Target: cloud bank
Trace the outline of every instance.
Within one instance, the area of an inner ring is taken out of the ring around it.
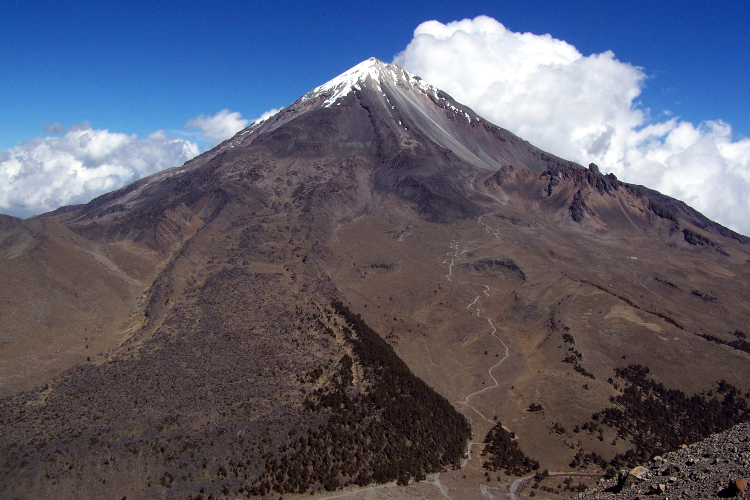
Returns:
[[[243,119],[239,112],[231,112],[227,109],[223,109],[213,116],[206,116],[202,114],[199,116],[190,120],[186,124],[186,128],[190,128],[199,129],[203,138],[209,140],[214,145],[232,137],[238,132],[246,127],[249,122],[247,119]]]
[[[38,137],[5,151],[0,151],[0,213],[22,217],[48,212],[64,205],[85,203],[98,196],[169,167],[179,166],[201,153],[199,145],[195,142],[158,130],[142,140],[138,136],[93,129],[84,122],[65,129],[58,123],[45,125],[44,130],[51,134],[64,134],[59,137]],[[216,144],[229,138],[247,125],[248,120],[242,119],[241,114],[225,109],[213,116],[202,115],[187,122],[186,126],[199,129],[200,133],[196,140]]]
[[[158,131],[141,140],[137,136],[92,129],[85,124],[69,128],[62,137],[39,137],[21,144],[10,150],[0,152],[0,212],[21,217],[46,212],[61,206],[87,202],[95,197],[168,167],[180,165],[199,153],[198,146],[194,143]]]
[[[649,112],[636,101],[647,78],[643,69],[618,60],[611,51],[584,56],[574,46],[550,36],[511,32],[493,18],[481,16],[445,24],[432,20],[419,25],[406,49],[395,57],[394,62],[445,91],[489,120],[515,133],[539,147],[559,156],[585,164],[596,162],[604,172],[613,172],[624,181],[642,184],[684,201],[709,217],[745,234],[750,234],[750,139],[732,140],[731,126],[721,121],[707,121],[696,125],[676,118],[661,122],[650,122]]]

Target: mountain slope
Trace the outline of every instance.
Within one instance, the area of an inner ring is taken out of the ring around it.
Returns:
[[[165,171],[80,206],[68,207],[29,221],[0,219],[0,267],[24,270],[3,284],[6,352],[4,371],[21,361],[28,366],[20,380],[4,384],[1,486],[6,496],[65,497],[91,496],[176,497],[290,494],[437,474],[431,481],[464,496],[475,496],[488,477],[470,446],[463,471],[453,471],[470,434],[478,442],[499,421],[516,433],[520,449],[552,471],[568,470],[576,457],[597,455],[609,460],[635,446],[632,435],[619,436],[614,428],[574,433],[623,391],[607,380],[627,364],[647,365],[656,381],[689,394],[712,391],[721,378],[747,393],[750,365],[739,339],[750,315],[747,302],[750,253],[748,239],[710,221],[678,201],[546,153],[490,123],[402,69],[371,59],[306,94],[278,113],[180,167]],[[25,329],[24,344],[10,333],[22,316],[33,316],[34,304],[12,299],[14,289],[30,282],[51,251],[61,259],[32,290],[61,321],[43,323],[71,355],[54,358],[55,370],[42,371],[33,361],[49,355],[39,328]],[[94,325],[102,343],[93,357],[73,349]],[[72,292],[60,299],[50,281],[65,282]],[[63,335],[64,312],[75,318],[70,339]],[[95,319],[78,313],[85,301]],[[490,480],[501,486],[506,477],[496,473]],[[65,249],[45,251],[45,240]],[[70,273],[89,277],[79,284]]]

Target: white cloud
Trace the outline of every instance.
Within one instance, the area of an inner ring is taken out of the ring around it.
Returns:
[[[60,122],[56,122],[53,124],[49,124],[44,126],[44,130],[49,133],[54,134],[59,134],[64,132],[66,130],[58,123]]]
[[[268,119],[277,114],[280,110],[281,109],[275,108],[272,109],[265,112],[259,117],[257,119],[253,120],[253,123],[256,123],[264,121]]]
[[[447,92],[488,119],[538,146],[559,156],[586,164],[592,161],[625,181],[643,184],[684,201],[713,219],[746,234],[750,234],[750,139],[732,141],[730,125],[720,121],[709,121],[696,125],[673,117],[665,122],[649,122],[649,112],[640,107],[637,101],[646,77],[643,69],[617,60],[611,51],[584,56],[574,46],[550,36],[511,32],[493,18],[482,16],[444,24],[431,20],[418,26],[409,45],[393,61]]]
[[[47,127],[50,132],[65,133],[62,137],[38,137],[6,151],[0,151],[0,212],[7,214],[24,217],[56,209],[60,206],[87,202],[93,198],[168,167],[178,166],[200,153],[197,144],[172,136],[168,136],[161,130],[149,135],[144,141],[136,136],[91,129],[86,122],[64,130],[58,123]]]
[[[203,138],[212,142],[214,145],[230,138],[238,132],[246,127],[249,122],[247,119],[243,119],[239,112],[231,112],[227,109],[223,109],[213,116],[209,116],[201,115],[188,121],[185,126],[189,128],[199,129]]]
[[[231,137],[248,124],[248,120],[242,118],[240,113],[225,109],[212,116],[201,115],[187,122],[186,127],[199,129],[201,135],[193,141],[173,135],[168,135],[161,129],[143,140],[137,136],[92,129],[86,121],[64,129],[59,123],[45,125],[44,130],[51,134],[64,134],[60,137],[38,137],[6,151],[0,151],[0,213],[25,217],[53,210],[61,206],[88,202],[95,197],[167,168],[181,165],[201,152],[198,144],[206,141],[216,144]],[[273,110],[262,116],[273,114]]]

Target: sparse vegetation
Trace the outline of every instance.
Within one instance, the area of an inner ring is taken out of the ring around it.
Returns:
[[[587,378],[594,380],[595,376],[584,368],[581,363],[583,356],[574,346],[575,344],[575,339],[569,332],[570,330],[568,326],[558,324],[553,317],[548,321],[548,325],[553,329],[562,328],[563,332],[562,337],[564,343],[569,346],[565,357],[561,362],[572,364],[575,371]]]
[[[649,369],[639,364],[615,369],[616,377],[624,381],[625,387],[622,394],[610,399],[615,406],[594,414],[591,421],[582,426],[591,432],[600,431],[600,424],[616,429],[618,438],[630,440],[634,447],[626,452],[615,456],[609,463],[616,468],[643,463],[655,455],[675,449],[684,443],[692,443],[744,421],[750,420],[750,410],[746,401],[738,389],[725,381],[720,381],[714,391],[690,396],[679,390],[667,388],[649,377]],[[577,466],[592,462],[604,469],[607,462],[595,453],[585,454],[581,451],[570,466]]]
[[[566,429],[561,425],[559,423],[555,422],[550,431],[560,435],[561,435],[566,433]]]
[[[586,280],[578,280],[578,281],[592,286],[621,300],[633,308],[637,309],[660,318],[670,324],[681,330],[686,331],[683,326],[671,317],[664,314],[658,311],[655,311],[644,309],[635,303],[630,299],[622,295],[613,292],[608,289],[607,288]]]
[[[713,335],[707,334],[700,334],[701,337],[709,341],[722,345],[727,345],[736,349],[750,354],[750,342],[747,341],[744,333],[739,331],[735,332],[736,340],[726,341],[720,338]]]

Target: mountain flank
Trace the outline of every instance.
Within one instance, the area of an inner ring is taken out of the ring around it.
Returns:
[[[598,484],[599,478],[652,459],[678,445],[668,434],[698,441],[747,419],[750,355],[744,347],[750,310],[750,241],[674,199],[554,156],[488,122],[446,94],[400,68],[371,58],[310,92],[277,113],[182,166],[158,173],[89,202],[26,220],[0,216],[0,454],[0,492],[8,498],[295,498],[343,489],[355,496],[450,498],[561,498]],[[666,416],[655,422],[640,414],[642,400]],[[538,474],[538,488],[523,488],[522,474]],[[683,411],[691,402],[703,404],[702,415]]]

